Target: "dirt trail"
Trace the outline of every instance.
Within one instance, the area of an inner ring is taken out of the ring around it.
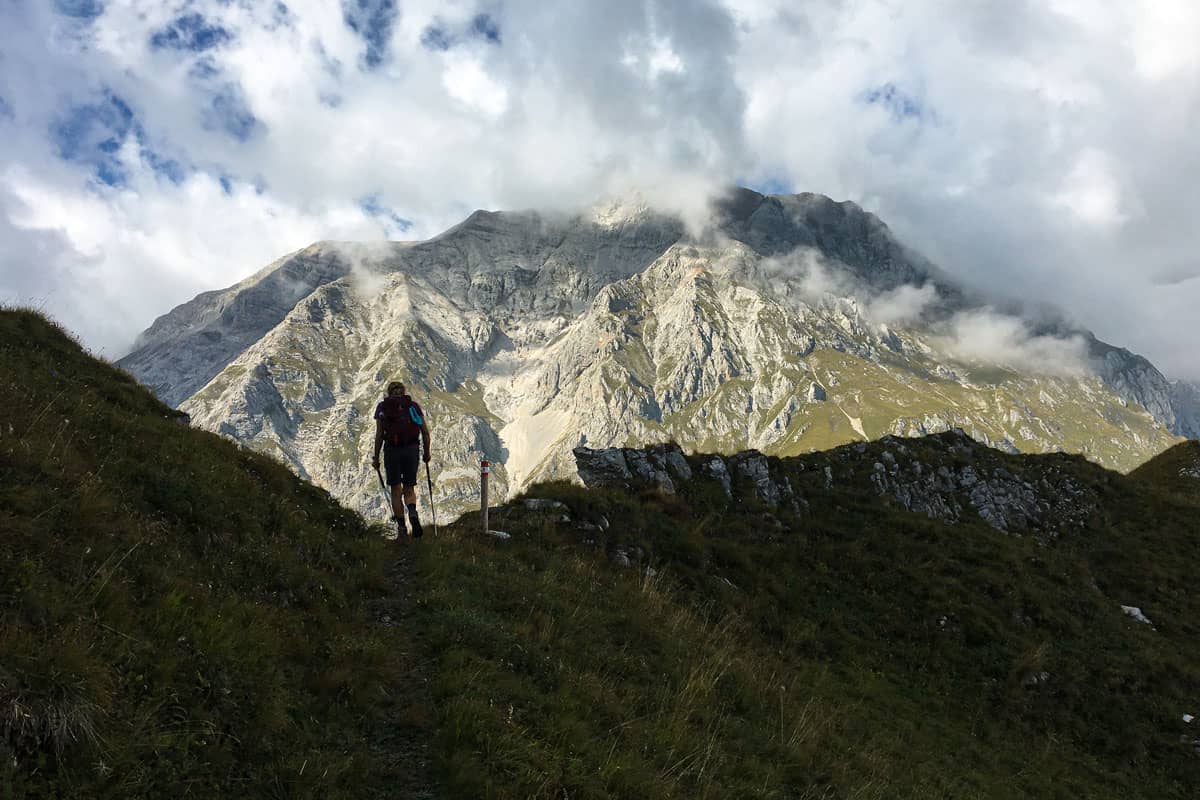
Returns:
[[[394,789],[385,797],[418,800],[435,800],[439,795],[433,779],[432,757],[435,716],[429,682],[435,665],[431,663],[413,617],[420,612],[415,603],[416,553],[422,542],[397,543],[394,557],[384,568],[391,589],[388,596],[372,603],[371,617],[397,634],[387,638],[402,645],[393,656],[400,660],[400,672],[409,677],[380,701],[390,707],[389,723],[374,736],[372,746],[381,757],[383,777]]]

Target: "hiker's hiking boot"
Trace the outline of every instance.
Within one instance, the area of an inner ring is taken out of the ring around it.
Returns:
[[[393,516],[393,520],[397,527],[397,540],[400,541],[407,538],[407,532],[403,518],[399,516]]]
[[[409,523],[412,533],[413,538],[420,538],[423,534],[423,529],[417,515],[415,514],[410,514],[409,519]]]

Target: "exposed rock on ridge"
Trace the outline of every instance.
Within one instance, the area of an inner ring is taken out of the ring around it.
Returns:
[[[955,429],[947,436],[929,438],[931,443],[949,454],[966,458],[970,463],[941,464],[936,467],[918,456],[902,440],[886,437],[882,444],[896,448],[883,450],[881,461],[874,462],[870,479],[878,494],[888,496],[905,509],[950,522],[960,521],[967,507],[973,509],[980,519],[999,530],[1013,532],[1036,530],[1044,537],[1052,537],[1061,531],[1081,527],[1095,505],[1095,498],[1068,474],[1051,471],[1035,482],[1018,477],[960,430]]]
[[[753,450],[730,456],[714,454],[687,456],[673,443],[646,448],[575,448],[574,453],[579,478],[586,486],[628,489],[651,488],[673,495],[692,481],[716,483],[731,503],[741,503],[751,496],[768,507],[803,515],[810,500],[822,494],[866,490],[889,499],[902,509],[954,524],[973,517],[1001,531],[1017,534],[1032,533],[1044,542],[1063,532],[1082,528],[1098,504],[1094,490],[1085,486],[1058,463],[1017,463],[973,440],[959,429],[910,441],[888,436],[876,443],[845,446],[826,453],[784,459],[770,458]]]
[[[1148,360],[1125,349],[1113,347],[1097,340],[1089,335],[1089,348],[1097,363],[1099,373],[1106,383],[1128,402],[1141,405],[1176,435],[1192,437],[1196,434],[1186,432],[1186,427],[1179,419],[1176,400],[1171,383]]]
[[[249,279],[224,290],[204,293],[157,319],[136,341],[132,352],[118,362],[169,404],[176,407],[206,384],[238,355],[277,326],[299,302],[310,296],[315,289],[344,276],[350,268],[345,261],[315,245],[276,261]]]
[[[1176,414],[1177,423],[1174,431],[1179,435],[1194,439],[1200,439],[1200,385],[1180,380],[1171,386],[1172,407]]]

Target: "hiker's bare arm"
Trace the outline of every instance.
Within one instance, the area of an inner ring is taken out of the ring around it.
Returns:
[[[424,454],[424,461],[429,463],[430,457],[430,436],[427,423],[421,426],[421,433],[423,438]]]
[[[373,454],[372,465],[378,468],[380,452],[384,437],[382,420],[376,419],[376,430]]]

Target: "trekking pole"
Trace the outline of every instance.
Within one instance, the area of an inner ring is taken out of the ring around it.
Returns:
[[[386,485],[381,473],[379,467],[374,467],[382,489],[385,495],[385,511],[394,522],[396,520],[392,493]]]
[[[431,512],[434,526],[435,538],[438,536],[438,528],[436,520],[436,508],[434,503],[433,490],[429,462],[426,460],[427,481],[429,493]]]

